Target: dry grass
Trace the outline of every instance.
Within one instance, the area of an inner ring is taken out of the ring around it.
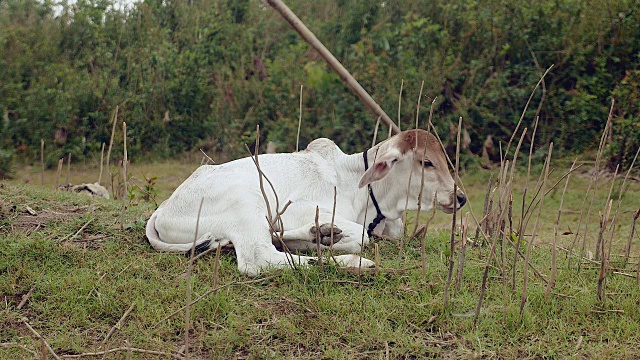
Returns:
[[[615,184],[610,197],[622,199],[607,275],[607,302],[603,305],[597,299],[596,290],[601,263],[582,260],[582,269],[568,268],[565,250],[573,238],[585,190],[592,180],[588,169],[580,169],[571,177],[564,199],[557,241],[557,271],[555,285],[545,300],[546,283],[532,276],[527,292],[527,304],[521,317],[519,312],[522,269],[517,269],[517,288],[505,292],[502,277],[511,270],[497,255],[489,256],[488,248],[467,247],[462,276],[450,298],[450,309],[444,309],[442,301],[448,270],[450,216],[437,212],[422,245],[420,239],[405,239],[402,261],[398,260],[398,244],[378,241],[380,268],[407,268],[403,271],[353,275],[329,265],[268,273],[254,281],[238,274],[233,253],[221,254],[217,271],[214,256],[203,257],[193,264],[191,314],[188,334],[179,314],[183,314],[188,260],[180,256],[157,253],[150,248],[143,237],[145,221],[154,205],[142,202],[127,209],[124,231],[119,229],[120,203],[31,186],[3,183],[0,228],[4,240],[0,245],[2,258],[0,287],[3,303],[0,336],[0,357],[21,359],[40,354],[40,342],[23,323],[24,316],[60,357],[149,358],[184,358],[187,334],[190,356],[196,358],[387,358],[460,357],[576,357],[639,356],[636,345],[640,331],[637,307],[640,295],[635,279],[640,241],[632,238],[629,263],[624,265],[624,254],[634,214],[640,206],[638,182],[628,181],[628,190],[622,195]],[[531,265],[548,278],[551,265],[553,240],[562,191],[550,191],[544,201],[535,242],[531,249]],[[194,157],[190,162],[183,161],[164,164],[131,164],[131,172],[158,176],[159,203],[200,164]],[[469,200],[477,210],[482,208],[491,171],[461,171]],[[522,206],[519,194],[526,181],[526,169],[515,168],[512,186],[515,210]],[[560,160],[552,163],[548,183],[556,184],[571,163]],[[71,179],[94,179],[98,166],[84,170],[72,164]],[[594,208],[605,202],[612,179],[600,176],[600,187],[608,190],[595,196]],[[474,327],[473,317],[484,276],[487,289]],[[55,182],[55,170],[45,173],[45,184]],[[589,234],[587,248],[594,250],[597,234]],[[504,248],[508,259],[513,255],[507,236]],[[364,251],[369,258],[377,257],[373,245]],[[31,289],[32,293],[20,310],[17,306]],[[137,304],[125,321],[120,321],[132,304]],[[533,163],[532,172],[543,170],[541,164]],[[460,236],[456,236],[456,252],[461,250]],[[530,230],[523,236],[528,245],[532,235]],[[460,216],[465,218],[466,206]]]

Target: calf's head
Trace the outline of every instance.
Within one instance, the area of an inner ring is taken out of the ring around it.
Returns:
[[[446,157],[439,142],[435,136],[421,129],[404,131],[378,145],[376,159],[374,163],[363,175],[358,186],[363,187],[373,182],[380,181],[385,194],[375,195],[383,198],[389,194],[394,194],[398,199],[398,211],[403,211],[408,189],[409,202],[408,209],[417,210],[420,191],[422,186],[421,210],[427,211],[431,209],[435,198],[437,208],[447,213],[451,213],[462,207],[466,202],[466,196],[460,189],[454,194],[454,181],[448,169]],[[424,172],[424,187],[420,184]],[[407,186],[411,175],[411,185]]]

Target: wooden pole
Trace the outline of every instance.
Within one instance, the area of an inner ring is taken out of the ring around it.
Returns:
[[[392,132],[395,133],[401,132],[398,127],[368,93],[334,56],[292,11],[287,6],[282,0],[267,0],[267,3],[280,13],[283,17],[301,36],[309,44],[317,51],[334,71],[338,74],[375,115],[380,117],[385,124],[389,126]]]

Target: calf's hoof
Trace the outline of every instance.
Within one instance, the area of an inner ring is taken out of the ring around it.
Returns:
[[[318,238],[321,244],[325,246],[332,246],[331,237],[331,223],[326,223],[319,226],[319,230],[315,225],[310,230],[311,234],[314,236],[313,243],[317,243]],[[333,244],[334,244],[341,240],[345,236],[341,234],[343,231],[334,225],[333,230]]]

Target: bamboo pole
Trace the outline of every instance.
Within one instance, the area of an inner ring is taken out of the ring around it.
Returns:
[[[401,130],[398,127],[368,93],[335,57],[291,10],[287,6],[282,0],[266,0],[268,4],[281,14],[284,19],[300,34],[302,38],[314,48],[323,58],[327,63],[356,94],[375,115],[381,117],[382,121],[392,129],[392,132],[397,133]]]

